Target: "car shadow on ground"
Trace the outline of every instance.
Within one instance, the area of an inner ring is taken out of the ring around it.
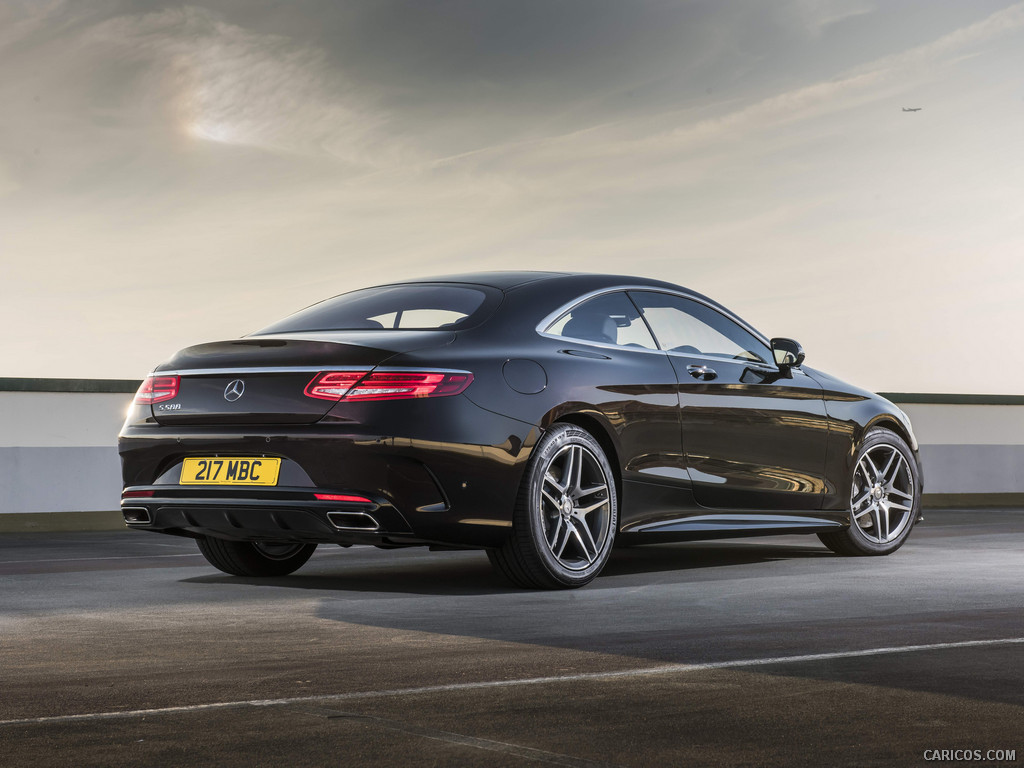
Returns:
[[[532,592],[513,585],[493,569],[482,551],[439,553],[410,558],[408,551],[396,552],[395,562],[366,564],[357,562],[345,563],[344,555],[318,558],[293,575],[282,577],[251,578],[214,574],[182,579],[182,583],[205,584],[243,584],[323,591],[447,596],[501,594]],[[641,545],[615,549],[602,574],[585,589],[616,588],[620,577],[678,573],[678,582],[692,581],[696,570],[704,579],[712,570],[835,556],[823,548],[811,545],[779,545],[725,542]],[[728,578],[728,571],[720,576]]]
[[[647,544],[616,548],[599,578],[657,572],[686,571],[823,557],[835,557],[832,553],[816,543],[803,545],[741,542],[733,541],[716,541],[712,542],[693,542],[678,544]]]

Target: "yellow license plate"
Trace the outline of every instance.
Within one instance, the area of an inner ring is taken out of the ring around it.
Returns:
[[[273,486],[277,484],[281,460],[276,458],[218,457],[184,459],[179,484],[265,486]]]

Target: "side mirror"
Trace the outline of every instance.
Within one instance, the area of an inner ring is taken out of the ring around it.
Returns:
[[[772,338],[771,345],[775,362],[784,373],[792,368],[801,366],[805,358],[805,354],[803,348],[797,341],[787,338]]]

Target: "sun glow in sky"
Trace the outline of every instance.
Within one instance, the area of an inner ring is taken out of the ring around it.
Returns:
[[[1011,334],[1024,326],[1024,4],[999,1],[844,2],[825,0],[678,2],[441,2],[369,0],[276,3],[230,0],[183,5],[144,0],[0,0],[0,376],[137,378],[184,345],[245,334],[316,300],[355,288],[408,277],[483,269],[549,269],[637,274],[677,282],[718,298],[769,335],[793,336],[803,342],[810,364],[877,391],[1019,393],[1024,361],[1011,352]]]

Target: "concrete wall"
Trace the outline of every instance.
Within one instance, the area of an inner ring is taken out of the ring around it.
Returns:
[[[0,379],[0,512],[1,516],[51,513],[117,511],[121,485],[116,437],[138,381],[104,381]],[[1024,494],[1024,397],[913,395],[888,394],[909,413],[921,445],[927,499],[932,503],[985,503],[982,494],[992,503],[1022,503],[1011,496]]]
[[[82,512],[118,509],[120,498],[120,463],[116,446],[116,438],[138,382],[77,382],[65,384],[64,388],[92,386],[92,391],[58,391],[61,385],[53,380],[6,380],[0,380],[0,514],[22,514],[60,512]],[[46,387],[51,391],[26,391]],[[17,385],[22,391],[8,391]]]
[[[920,443],[926,494],[1024,494],[1024,404],[914,403],[901,403],[900,407],[909,415]]]

